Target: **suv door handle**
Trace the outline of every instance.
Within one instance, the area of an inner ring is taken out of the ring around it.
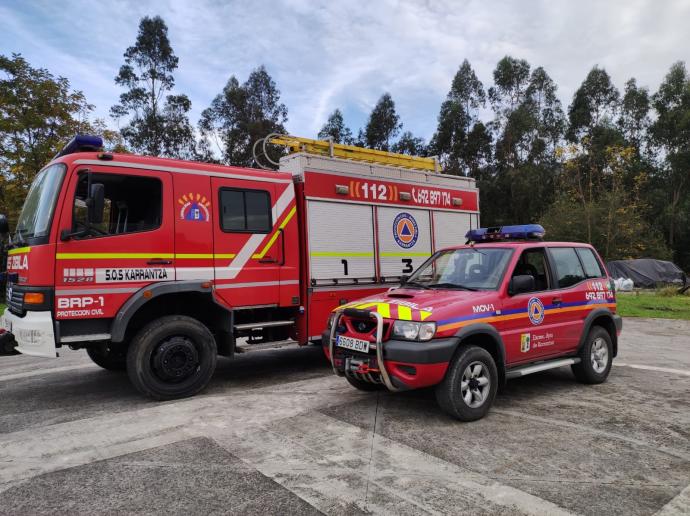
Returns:
[[[552,300],[552,304],[561,304],[562,302],[562,298],[558,297],[554,297]]]
[[[148,261],[147,260],[147,265],[168,265],[172,264],[172,260],[157,259],[153,259]]]

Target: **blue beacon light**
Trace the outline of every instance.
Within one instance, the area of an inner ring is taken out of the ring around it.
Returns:
[[[486,242],[512,240],[541,240],[545,234],[545,230],[541,225],[535,224],[527,224],[523,225],[517,225],[497,227],[479,228],[468,231],[465,236],[468,242]]]

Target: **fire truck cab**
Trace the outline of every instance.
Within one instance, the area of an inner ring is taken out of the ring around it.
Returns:
[[[301,345],[320,339],[331,309],[356,299],[385,291],[415,269],[439,248],[458,243],[466,231],[479,226],[478,195],[473,179],[439,174],[434,159],[412,157],[293,137],[276,140],[294,151],[281,159],[278,171],[255,169],[102,152],[99,137],[77,137],[37,175],[29,191],[8,250],[6,310],[0,322],[0,340],[13,340],[19,353],[55,358],[63,348],[85,348],[94,362],[107,369],[127,369],[131,382],[143,393],[159,400],[193,395],[205,387],[214,371],[217,355],[229,356],[291,339]]]

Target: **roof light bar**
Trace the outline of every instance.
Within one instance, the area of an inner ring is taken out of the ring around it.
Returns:
[[[80,152],[97,151],[101,151],[103,147],[103,141],[100,136],[86,135],[76,135],[53,159],[70,154]]]
[[[467,242],[484,242],[514,240],[539,240],[543,239],[545,232],[544,228],[540,225],[536,224],[528,224],[524,225],[518,225],[497,227],[481,228],[471,230],[466,233]]]

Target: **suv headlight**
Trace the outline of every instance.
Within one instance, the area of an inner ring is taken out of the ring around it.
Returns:
[[[418,322],[398,320],[394,322],[392,332],[393,336],[407,340],[430,341],[433,337],[436,330],[436,322],[428,322],[422,323]]]

